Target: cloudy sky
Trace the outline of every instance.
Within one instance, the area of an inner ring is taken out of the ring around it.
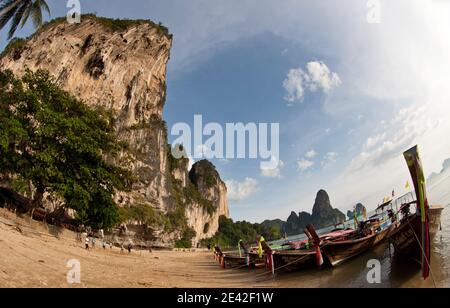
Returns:
[[[169,127],[178,122],[192,123],[194,114],[202,114],[204,122],[280,123],[280,164],[275,170],[261,170],[259,159],[213,160],[228,187],[231,216],[237,220],[261,221],[267,218],[286,219],[291,211],[311,211],[315,195],[319,189],[327,189],[333,206],[345,211],[362,201],[370,210],[394,189],[400,195],[410,177],[401,153],[412,145],[419,144],[427,174],[440,170],[444,159],[450,157],[450,120],[450,87],[447,82],[450,69],[450,1],[444,0],[317,0],[313,1],[289,0],[280,1],[270,0],[145,0],[99,0],[81,1],[83,13],[94,12],[102,16],[128,18],[148,18],[166,25],[175,36],[168,74],[168,96],[164,115]],[[66,14],[65,1],[48,0],[54,17]],[[0,49],[5,46],[6,36],[4,30],[0,34]],[[19,35],[28,35],[32,29],[26,27]]]

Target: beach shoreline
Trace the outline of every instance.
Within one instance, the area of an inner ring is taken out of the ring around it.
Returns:
[[[404,260],[395,263],[396,258],[391,258],[387,243],[378,246],[374,249],[336,268],[313,269],[290,273],[279,271],[273,276],[265,269],[224,269],[214,260],[212,252],[200,249],[170,250],[133,250],[131,254],[116,247],[104,249],[99,246],[88,251],[84,247],[84,243],[76,240],[76,233],[39,222],[30,220],[29,216],[17,216],[13,213],[0,208],[0,287],[62,288],[317,288],[330,287],[334,288],[351,287],[365,288],[380,287],[435,287],[432,278],[425,281],[420,277],[420,268],[415,269]],[[447,257],[444,253],[448,232],[440,232],[434,241],[432,261],[433,268],[442,268],[447,262]],[[380,260],[382,269],[382,284],[369,284],[366,279],[368,261],[373,259]],[[71,284],[67,282],[67,275],[71,268],[68,264],[69,259],[79,261],[81,272],[80,283]],[[445,268],[433,271],[439,288],[448,286],[448,272]]]
[[[36,221],[32,221],[26,216],[20,217],[4,209],[0,209],[0,287],[21,287],[44,288],[48,287],[65,288],[97,288],[101,287],[114,288],[226,288],[277,287],[277,283],[269,277],[264,277],[264,270],[253,271],[245,269],[241,270],[224,270],[214,261],[212,253],[204,250],[154,250],[150,252],[146,250],[134,250],[129,254],[115,247],[113,249],[97,247],[88,251],[83,247],[83,243],[76,240],[76,233],[63,229],[56,228]],[[67,274],[71,268],[66,263],[70,260],[79,260],[81,269],[81,284],[68,284],[67,279]]]

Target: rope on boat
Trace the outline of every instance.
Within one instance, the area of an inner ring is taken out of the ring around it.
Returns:
[[[234,267],[233,267],[228,268],[234,270],[236,269],[240,269],[246,267],[248,267],[253,264],[256,264],[257,260],[256,259],[254,260],[250,260],[247,266],[247,264],[246,264]]]
[[[414,229],[410,223],[409,220],[407,220],[408,224],[412,230],[415,238],[419,245],[419,247],[420,247],[425,260],[426,261],[429,268],[432,280],[435,288],[437,288],[436,281],[435,281],[433,272],[429,261],[426,255],[422,245],[419,239],[418,238],[417,234],[415,233]]]
[[[309,256],[307,255],[305,255],[293,261],[281,266],[277,268],[274,268],[274,272],[286,267],[300,261],[305,258]],[[268,274],[272,274],[272,271],[265,271],[265,272],[258,274],[254,277],[258,277],[263,276]]]

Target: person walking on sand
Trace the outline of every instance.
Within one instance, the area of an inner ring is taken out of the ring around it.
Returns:
[[[130,242],[127,247],[128,253],[131,254],[132,246],[132,245]]]
[[[85,239],[85,249],[88,250],[89,250],[89,239],[87,236]]]

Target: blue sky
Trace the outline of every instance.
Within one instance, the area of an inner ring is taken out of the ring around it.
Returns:
[[[332,205],[344,211],[361,201],[371,209],[394,189],[400,195],[409,176],[401,153],[411,145],[420,144],[426,172],[439,171],[443,160],[450,156],[450,125],[446,119],[450,106],[450,94],[446,75],[450,68],[450,44],[448,40],[450,25],[450,6],[444,1],[379,1],[380,23],[369,23],[367,17],[371,10],[367,5],[375,2],[357,0],[343,1],[335,0],[307,1],[294,0],[276,1],[263,0],[182,1],[101,0],[97,1],[81,1],[83,13],[94,12],[101,16],[127,18],[148,18],[166,25],[174,35],[174,44],[168,69],[168,94],[164,115],[169,127],[178,122],[192,123],[194,114],[202,114],[204,122],[258,122],[280,123],[280,156],[283,164],[276,173],[262,174],[258,160],[214,160],[222,178],[228,183],[230,211],[234,219],[256,221],[272,218],[286,219],[291,211],[311,211],[315,195],[320,188],[329,191]],[[66,15],[65,1],[49,0],[53,17]],[[0,34],[0,49],[4,48],[6,36],[4,30]],[[30,34],[28,27],[18,33],[22,36]]]

